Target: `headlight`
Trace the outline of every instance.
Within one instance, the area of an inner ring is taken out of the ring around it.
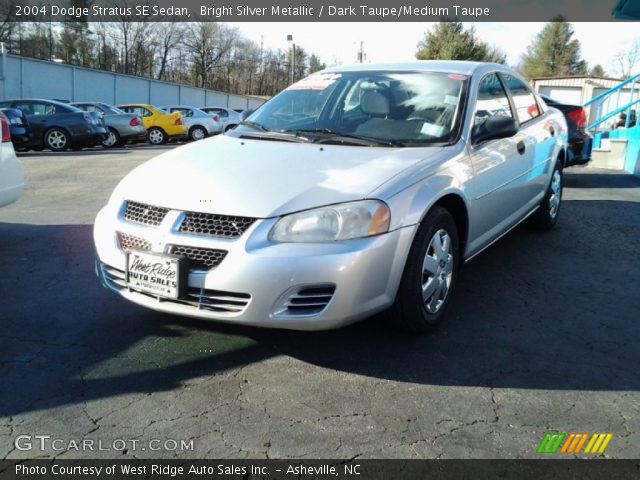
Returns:
[[[384,202],[376,200],[367,200],[334,205],[293,214],[282,217],[274,226],[269,235],[270,240],[277,242],[328,242],[366,237],[380,234],[388,231],[390,220],[390,212],[388,207]]]

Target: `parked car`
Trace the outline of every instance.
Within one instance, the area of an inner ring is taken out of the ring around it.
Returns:
[[[21,197],[24,187],[24,176],[22,166],[20,161],[16,156],[12,142],[8,117],[4,113],[0,112],[0,134],[1,138],[0,147],[0,207],[13,203]]]
[[[624,111],[620,113],[616,122],[615,127],[616,128],[634,127],[637,121],[636,110],[630,108],[629,121],[627,125],[627,113],[628,112]]]
[[[118,105],[118,108],[126,113],[135,114],[142,118],[144,126],[147,131],[147,138],[149,143],[156,145],[164,144],[170,139],[186,137],[188,132],[179,113],[167,113],[152,106],[147,104],[126,104],[124,105]]]
[[[587,163],[591,160],[591,156],[593,141],[591,134],[586,130],[587,124],[587,120],[586,113],[582,106],[564,103],[541,94],[540,96],[548,106],[558,109],[564,114],[568,127],[568,155],[565,163],[565,167],[576,165],[583,165]]]
[[[31,141],[25,147],[38,150],[45,148],[55,151],[62,151],[69,148],[76,149],[94,146],[107,137],[107,131],[101,119],[97,116],[81,110],[71,105],[56,101],[40,99],[17,99],[13,100],[0,101],[0,108],[12,108],[20,110],[26,117],[32,132]]]
[[[0,112],[4,113],[8,120],[11,139],[15,150],[25,150],[31,142],[31,130],[29,126],[28,121],[23,113],[19,109],[4,108],[0,108]]]
[[[223,125],[220,119],[216,119],[198,108],[178,105],[158,107],[162,110],[168,113],[172,113],[177,112],[181,114],[183,123],[187,129],[190,140],[200,140],[209,136],[223,132]]]
[[[235,110],[223,107],[202,107],[201,110],[211,115],[218,116],[223,125],[224,130],[227,131],[231,129],[236,127],[241,121],[240,117],[240,113],[236,112]]]
[[[128,142],[137,143],[147,141],[147,133],[141,117],[137,114],[127,113],[111,105],[100,102],[78,102],[71,105],[88,112],[95,112],[101,115],[108,130],[108,137],[101,142],[104,147],[108,148],[119,147]]]
[[[556,224],[561,205],[563,165],[567,146],[567,124],[560,110],[542,107],[526,82],[506,66],[475,62],[427,61],[386,65],[361,65],[324,70],[300,81],[275,96],[230,133],[177,148],[139,166],[119,183],[106,206],[98,213],[94,227],[98,274],[106,288],[133,302],[160,311],[240,324],[309,330],[334,328],[388,309],[388,318],[408,330],[422,332],[432,329],[442,320],[457,283],[459,267],[526,219],[532,227],[548,231]]]

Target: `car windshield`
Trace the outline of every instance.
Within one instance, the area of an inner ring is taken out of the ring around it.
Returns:
[[[292,85],[262,106],[250,116],[237,134],[249,131],[289,133],[317,141],[328,142],[342,137],[341,143],[349,143],[348,139],[366,139],[389,145],[417,145],[451,143],[457,136],[467,78],[463,75],[431,72],[363,72],[317,73]]]

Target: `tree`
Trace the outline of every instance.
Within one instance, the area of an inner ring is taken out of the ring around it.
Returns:
[[[598,64],[591,68],[590,72],[589,70],[589,75],[593,77],[605,77],[606,74],[603,67],[599,64]]]
[[[506,55],[498,49],[477,38],[473,27],[465,29],[461,21],[441,21],[431,30],[426,32],[423,40],[419,42],[416,58],[422,60],[457,60],[486,61],[502,63],[506,62]]]
[[[309,74],[322,70],[326,68],[326,64],[323,62],[321,60],[317,55],[312,53],[309,57],[309,62],[308,60],[309,65],[308,72]]]
[[[640,40],[636,40],[627,49],[623,49],[614,56],[614,63],[617,68],[617,73],[625,79],[631,77],[635,72],[636,65],[640,62]]]
[[[588,66],[581,56],[581,49],[579,40],[573,38],[574,30],[571,24],[565,21],[563,17],[558,16],[544,26],[534,39],[523,56],[520,69],[528,78],[579,75],[586,75]]]

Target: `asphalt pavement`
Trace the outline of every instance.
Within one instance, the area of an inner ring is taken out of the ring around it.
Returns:
[[[0,458],[72,458],[161,457],[201,458],[534,458],[544,432],[610,432],[614,435],[603,457],[639,458],[640,438],[640,180],[623,173],[573,167],[565,172],[565,195],[557,229],[544,235],[519,228],[465,266],[448,320],[431,336],[411,336],[397,332],[378,317],[331,332],[304,333],[229,326],[152,312],[121,300],[103,289],[94,275],[92,221],[119,179],[138,164],[170,146],[54,154],[45,152],[20,155],[26,172],[26,191],[18,202],[0,210]]]

